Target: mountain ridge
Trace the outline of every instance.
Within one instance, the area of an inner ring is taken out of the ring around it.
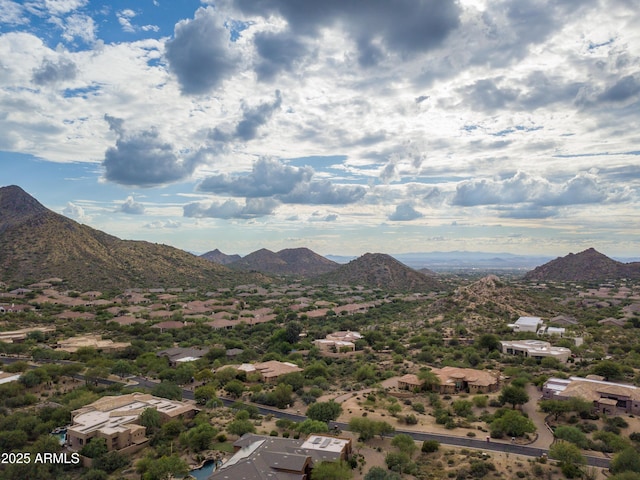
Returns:
[[[227,268],[173,247],[144,241],[124,240],[82,224],[48,209],[19,187],[13,185],[8,187],[0,187],[0,272],[5,283],[30,284],[48,277],[59,277],[64,279],[69,287],[87,289],[99,289],[139,287],[196,286],[215,288],[233,283],[258,282],[266,277],[259,275],[250,275],[232,271]]]

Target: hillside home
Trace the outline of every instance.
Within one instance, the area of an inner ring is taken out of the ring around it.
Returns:
[[[109,451],[126,449],[127,452],[147,444],[146,428],[139,424],[140,415],[149,407],[158,411],[162,422],[180,418],[192,418],[199,411],[194,406],[186,403],[153,396],[148,394],[133,393],[125,395],[105,397],[72,412],[72,424],[67,430],[67,443],[71,449],[79,450],[93,438],[104,438]]]
[[[572,398],[580,398],[592,402],[595,410],[603,414],[612,415],[624,413],[636,415],[640,414],[640,388],[631,385],[604,381],[598,377],[590,376],[585,378],[579,377],[572,377],[568,379],[550,378],[543,386],[542,394],[544,399],[565,400]]]
[[[556,358],[561,362],[567,362],[571,355],[571,351],[569,348],[552,346],[549,342],[538,340],[517,340],[512,341],[500,341],[502,354],[511,355],[520,355],[526,357],[530,357],[539,360],[546,357]]]
[[[513,324],[509,324],[508,326],[513,329],[514,332],[528,332],[537,333],[538,329],[543,323],[542,319],[539,317],[526,317],[522,316]]]
[[[210,476],[210,480],[221,479],[268,480],[274,479],[307,480],[311,478],[312,467],[314,463],[323,461],[334,462],[347,460],[351,455],[352,446],[351,439],[317,434],[312,434],[305,440],[261,436],[253,434],[246,434],[234,443],[235,454],[216,471]]]

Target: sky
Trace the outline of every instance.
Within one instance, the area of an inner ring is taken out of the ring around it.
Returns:
[[[53,211],[121,238],[159,242],[200,254],[217,248],[228,254],[307,247],[323,255],[358,255],[368,252],[400,253],[460,250],[562,256],[592,247],[609,256],[639,256],[640,234],[640,10],[635,0],[321,0],[201,0],[0,0],[0,185],[19,185]]]

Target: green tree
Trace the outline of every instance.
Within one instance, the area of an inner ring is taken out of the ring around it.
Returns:
[[[153,387],[151,391],[152,395],[173,400],[182,400],[182,391],[179,386],[172,382],[162,382]]]
[[[549,450],[549,457],[558,460],[561,466],[563,473],[569,478],[573,478],[581,475],[582,467],[586,464],[586,460],[577,446],[571,443],[563,441],[559,441],[552,444]]]
[[[218,431],[208,423],[201,423],[201,424],[185,432],[180,435],[180,443],[188,447],[194,452],[198,452],[209,449]]]
[[[179,477],[185,476],[189,471],[187,463],[175,454],[171,456],[163,456],[157,459],[146,457],[139,462],[136,467],[139,473],[142,473],[142,480],[169,480],[172,476]]]
[[[399,474],[395,472],[390,472],[382,468],[383,467],[373,466],[367,473],[364,477],[364,480],[402,480]]]
[[[107,453],[108,449],[104,438],[100,438],[94,437],[80,450],[80,454],[86,457],[92,458],[96,458],[101,456]]]
[[[584,432],[579,429],[575,427],[569,426],[558,426],[555,430],[554,434],[556,438],[572,443],[578,446],[579,448],[584,449],[588,448],[589,442],[587,437]]]
[[[439,387],[441,383],[440,379],[433,371],[428,369],[424,369],[418,373],[418,377],[422,382],[422,390],[428,391],[432,391]]]
[[[418,448],[414,440],[410,435],[406,434],[398,434],[393,437],[391,442],[392,446],[396,447],[399,451],[407,455],[410,459]]]
[[[340,404],[331,400],[327,402],[317,402],[310,405],[307,410],[306,415],[311,419],[327,423],[336,420],[342,412],[342,408]]]
[[[424,453],[432,453],[438,451],[440,446],[439,442],[435,440],[425,440],[422,445],[421,450]]]
[[[526,403],[529,401],[529,397],[524,388],[519,387],[511,385],[503,387],[498,399],[503,404],[512,404],[514,410],[517,405],[521,405]]]
[[[142,413],[140,417],[140,425],[146,427],[148,436],[156,432],[160,428],[161,424],[161,417],[159,412],[154,408],[146,408]]]
[[[612,460],[610,469],[612,473],[617,474],[630,471],[633,472],[640,473],[640,454],[634,447],[628,447],[616,454]]]
[[[300,423],[296,426],[296,430],[303,434],[307,435],[313,433],[324,433],[328,432],[328,428],[327,423],[321,421],[313,420],[309,418]]]
[[[591,371],[593,374],[605,377],[606,380],[611,381],[621,380],[623,378],[623,374],[622,369],[618,363],[611,360],[604,360],[599,362],[599,363],[592,367]]]
[[[123,378],[128,375],[132,374],[136,370],[131,362],[127,360],[121,359],[114,363],[111,369],[111,373],[120,377]]]
[[[215,387],[210,384],[206,384],[208,385],[203,385],[195,388],[194,393],[194,397],[196,401],[200,404],[205,404],[209,401],[217,398],[217,391]]]
[[[349,465],[344,462],[334,462],[322,461],[316,463],[313,467],[311,475],[313,480],[350,480],[353,476]]]
[[[505,434],[512,437],[518,437],[522,436],[526,433],[532,433],[536,431],[536,427],[530,419],[524,416],[519,412],[515,410],[506,410],[502,415],[497,418],[495,418],[491,424],[491,435],[498,438]]]
[[[291,344],[297,344],[300,340],[300,334],[303,330],[302,326],[299,322],[295,321],[290,321],[286,324],[285,331],[285,338],[287,342]]]
[[[235,379],[230,381],[224,386],[224,390],[228,393],[235,398],[239,398],[245,390],[244,384],[238,380]]]
[[[256,429],[252,422],[248,420],[242,420],[238,419],[231,422],[227,425],[226,429],[229,434],[240,436],[244,435],[246,433],[255,433]]]

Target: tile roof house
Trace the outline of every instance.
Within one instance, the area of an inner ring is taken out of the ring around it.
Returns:
[[[594,409],[602,413],[612,415],[623,413],[634,414],[640,414],[640,388],[632,385],[603,381],[600,377],[589,376],[585,378],[579,377],[570,377],[569,379],[551,378],[544,384],[542,392],[544,399],[566,400],[572,398],[581,398],[593,403]]]
[[[482,393],[489,393],[497,390],[499,386],[499,375],[490,371],[465,368],[452,367],[448,366],[440,369],[435,368],[431,371],[440,379],[439,392],[443,394],[447,394],[463,392],[468,392],[473,394]]]

